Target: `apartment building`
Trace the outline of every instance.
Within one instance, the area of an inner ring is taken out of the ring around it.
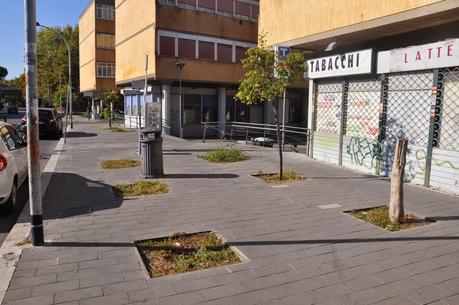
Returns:
[[[115,63],[116,59],[115,50],[115,0],[91,0],[79,18],[79,52],[80,74],[80,91],[87,96],[92,96],[97,92],[107,91],[116,89],[115,78]]]
[[[268,43],[273,46],[279,45],[303,49],[308,56],[309,98],[308,122],[313,134],[311,155],[316,159],[373,174],[389,176],[394,156],[394,145],[397,137],[406,137],[409,141],[405,180],[414,183],[459,194],[459,0],[408,0],[390,1],[356,0],[351,1],[329,0],[318,1],[308,0],[262,0],[260,10],[259,32],[266,32]]]
[[[124,89],[125,99],[126,124],[133,127],[139,124],[139,112],[143,114],[144,104],[143,98],[144,78],[148,79],[148,102],[157,103],[161,107],[164,131],[173,135],[188,137],[196,137],[202,134],[201,121],[205,120],[222,122],[235,120],[263,122],[263,106],[249,107],[234,102],[235,90],[244,72],[240,60],[245,56],[245,49],[256,46],[259,8],[259,1],[253,0],[116,0],[116,33],[117,67],[116,84]],[[148,54],[147,71],[145,65]]]

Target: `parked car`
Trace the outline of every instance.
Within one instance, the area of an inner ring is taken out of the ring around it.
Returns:
[[[63,133],[63,123],[61,117],[55,109],[51,108],[38,108],[39,120],[39,131],[40,135],[45,136],[50,136],[54,138],[60,138]],[[26,130],[27,121],[27,117],[25,115],[21,121],[22,126],[22,131]]]
[[[17,207],[17,191],[26,179],[28,173],[27,154],[26,143],[15,128],[11,125],[4,122],[0,122],[0,205],[5,206],[8,212],[14,212]]]
[[[19,112],[18,107],[13,105],[11,105],[7,107],[7,113],[10,114],[18,114]]]

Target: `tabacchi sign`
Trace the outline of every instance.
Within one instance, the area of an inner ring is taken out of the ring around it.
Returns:
[[[422,45],[415,46],[387,51],[379,52],[378,55],[378,59],[377,74],[406,71],[423,70],[447,67],[458,66],[459,64],[459,39],[450,39],[443,41]]]
[[[320,58],[308,60],[308,77],[311,79],[342,76],[348,75],[365,74],[372,72],[372,48],[367,50],[357,51]]]

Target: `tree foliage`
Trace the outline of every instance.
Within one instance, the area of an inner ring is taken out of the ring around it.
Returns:
[[[279,151],[280,179],[283,178],[282,142],[279,124],[278,111],[278,97],[282,96],[284,92],[288,87],[301,82],[303,79],[303,74],[307,68],[304,57],[303,52],[291,52],[285,56],[280,55],[266,45],[265,34],[261,34],[259,38],[259,43],[258,47],[247,49],[246,56],[242,61],[243,67],[247,70],[240,84],[235,98],[243,104],[251,105],[255,105],[263,103],[270,103],[272,106],[276,126]]]
[[[6,79],[4,78],[8,75],[8,71],[5,67],[1,66],[0,67],[0,80]]]
[[[64,27],[52,27],[56,32],[43,28],[39,29],[37,33],[37,55],[38,77],[38,90],[39,96],[43,98],[46,102],[50,101],[55,106],[59,105],[61,100],[64,104],[67,97],[68,73],[68,53],[67,48],[60,35],[66,38],[69,43],[71,51],[72,79],[72,89],[74,100],[77,104],[80,98],[79,91],[79,49],[78,26],[74,27],[68,25]]]

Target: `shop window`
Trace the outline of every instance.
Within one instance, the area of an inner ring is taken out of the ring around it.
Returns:
[[[160,36],[160,55],[171,56],[175,56],[175,38],[172,37]]]
[[[211,10],[215,10],[215,0],[198,0],[198,4],[199,8],[209,9]]]
[[[214,54],[214,43],[208,42],[199,41],[199,57],[200,59],[213,60],[215,59]]]
[[[218,0],[217,4],[217,8],[219,12],[220,11],[228,13],[233,14],[233,0]]]
[[[257,5],[252,4],[252,19],[258,19],[259,15],[259,6]]]
[[[289,99],[288,120],[289,123],[300,123],[302,120],[302,100],[297,98],[295,99]]]
[[[246,56],[246,54],[245,54],[247,50],[247,48],[237,46],[236,49],[236,63],[240,63],[242,59],[244,59]]]
[[[203,95],[202,110],[202,121],[206,121],[207,120],[210,122],[214,122],[218,121],[218,95]]]
[[[196,41],[195,40],[185,39],[178,39],[178,53],[179,57],[184,57],[195,58],[196,54],[194,53],[196,52],[195,45]]]
[[[235,12],[236,14],[241,16],[250,17],[250,4],[245,2],[236,1],[235,4]]]
[[[230,45],[222,44],[218,44],[217,49],[218,50],[217,57],[219,62],[232,62],[232,46]]]
[[[244,122],[249,122],[249,118],[250,108],[249,106],[238,102],[235,102],[235,121]]]
[[[201,122],[201,95],[195,95],[188,94],[184,95],[184,117],[183,124],[185,125],[196,124],[200,124]]]
[[[226,121],[234,121],[235,107],[235,105],[234,96],[226,96],[226,110],[225,117]]]

